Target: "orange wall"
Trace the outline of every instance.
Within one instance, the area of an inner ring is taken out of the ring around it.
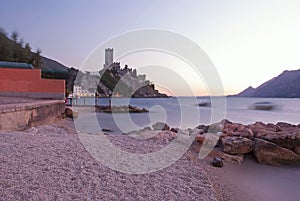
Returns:
[[[20,69],[0,68],[0,92],[3,94],[13,92],[20,92],[20,94],[29,94],[28,97],[32,93],[41,93],[41,98],[47,97],[47,93],[49,93],[49,98],[51,98],[50,94],[55,94],[55,97],[59,97],[64,98],[65,94],[65,80],[43,79],[41,79],[41,69]]]

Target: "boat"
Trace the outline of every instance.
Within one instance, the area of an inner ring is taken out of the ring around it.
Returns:
[[[211,107],[211,102],[208,100],[198,100],[201,102],[197,104],[199,105],[197,106],[202,107]]]
[[[276,105],[271,102],[265,101],[261,101],[263,102],[258,102],[253,104],[249,106],[250,109],[259,110],[272,110],[276,108]]]

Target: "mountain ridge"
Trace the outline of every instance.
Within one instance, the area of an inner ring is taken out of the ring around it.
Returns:
[[[300,69],[296,70],[286,70],[284,71],[279,75],[265,82],[256,88],[250,87],[235,95],[233,96],[240,97],[258,97],[279,98],[300,98]]]

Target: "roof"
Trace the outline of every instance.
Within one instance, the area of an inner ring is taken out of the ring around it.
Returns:
[[[34,69],[34,68],[31,64],[25,63],[12,62],[0,61],[0,68],[11,68],[26,69]]]

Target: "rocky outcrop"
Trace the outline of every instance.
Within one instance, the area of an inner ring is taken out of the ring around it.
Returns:
[[[145,75],[136,75],[136,70],[132,70],[132,69],[125,66],[125,68],[120,68],[120,64],[116,62],[116,65],[108,69],[104,69],[100,71],[100,77],[99,82],[97,86],[97,93],[101,96],[110,96],[115,95],[124,97],[145,98],[164,98],[169,97],[165,94],[161,93],[155,89],[155,85],[150,82],[150,81],[145,79]]]
[[[254,142],[251,140],[247,138],[241,137],[225,137],[221,139],[221,140],[224,152],[230,154],[245,154],[250,153],[253,149]]]
[[[149,111],[144,108],[141,109],[141,108],[134,107],[130,105],[128,106],[111,106],[107,105],[109,106],[95,106],[95,112],[113,113],[144,113]]]
[[[299,155],[288,149],[283,147],[281,147],[273,143],[266,140],[256,138],[255,141],[255,145],[253,151],[254,154],[258,162],[260,163],[272,165],[285,165],[296,164],[300,164],[300,155]]]
[[[214,124],[210,126],[202,125],[193,130],[196,134],[194,141],[202,144],[206,141],[208,130],[215,131],[217,137],[221,133],[219,141],[216,145],[220,147],[223,151],[224,156],[230,156],[234,157],[239,156],[243,157],[245,154],[254,155],[258,162],[266,164],[275,165],[300,164],[300,125],[293,125],[283,122],[278,122],[277,124],[258,122],[248,125],[243,125],[239,123],[234,123],[224,119],[220,124]],[[207,133],[202,133],[196,132],[200,128],[206,128]],[[223,127],[220,133],[218,130]]]
[[[155,123],[153,126],[152,124],[153,130],[170,130],[169,124],[168,126],[166,123],[160,122]]]

